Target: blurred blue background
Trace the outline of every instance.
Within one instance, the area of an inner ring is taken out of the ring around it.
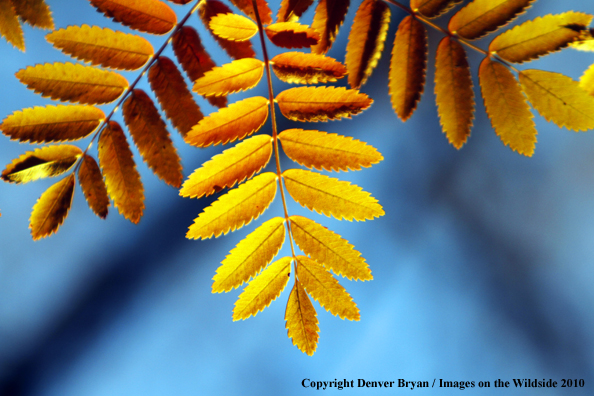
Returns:
[[[399,380],[493,381],[498,378],[585,379],[585,388],[539,391],[466,388],[471,394],[590,395],[594,392],[594,153],[594,134],[562,130],[537,115],[538,143],[533,158],[525,158],[505,147],[494,133],[478,96],[472,136],[460,152],[449,145],[438,124],[432,84],[434,49],[442,35],[430,31],[428,83],[416,114],[404,124],[392,112],[387,91],[389,53],[398,22],[405,14],[392,7],[392,22],[383,59],[363,90],[375,99],[373,107],[351,120],[313,125],[309,128],[353,136],[378,148],[386,158],[378,166],[337,176],[362,186],[381,202],[387,214],[383,218],[361,223],[341,222],[310,213],[291,202],[290,214],[306,214],[349,239],[368,261],[374,276],[372,283],[341,280],[361,310],[361,322],[350,322],[334,317],[314,302],[320,323],[320,343],[313,358],[301,353],[287,337],[283,318],[290,287],[267,310],[243,322],[232,322],[231,313],[239,291],[211,295],[211,279],[221,260],[256,224],[215,240],[191,241],[184,238],[187,227],[213,198],[201,200],[182,199],[175,190],[158,181],[134,151],[146,190],[146,212],[138,226],[126,221],[112,206],[106,222],[93,215],[77,186],[71,213],[56,235],[37,242],[31,240],[27,223],[32,206],[53,179],[19,186],[0,183],[0,395],[96,396],[111,395],[237,395],[308,394],[316,391],[301,386],[302,380],[327,381],[336,379]],[[12,76],[19,69],[39,63],[69,60],[45,41],[45,32],[25,26],[27,53],[21,53],[0,39],[0,115],[2,119],[18,109],[51,103],[28,90]],[[103,17],[86,1],[49,1],[57,28],[87,23],[129,31]],[[594,54],[567,50],[521,67],[563,72],[576,80],[594,60]],[[593,3],[571,0],[538,2],[517,21],[569,10],[594,12]],[[197,149],[184,144],[177,132],[171,133],[183,161],[186,176],[221,148]],[[219,65],[228,61],[194,15],[188,23],[197,27],[205,44]],[[0,147],[3,166],[31,147],[4,139]],[[329,55],[343,61],[348,30],[344,28]],[[280,215],[279,197],[262,218]],[[263,83],[257,90],[235,95],[231,101],[253,94],[266,95]],[[474,83],[481,55],[470,54]],[[386,389],[354,389],[357,394],[386,394]],[[459,389],[432,389],[431,394],[458,394]],[[349,26],[360,1],[354,1],[346,20]],[[201,98],[197,98],[205,114],[214,110]],[[280,129],[303,126],[281,120]],[[180,20],[189,7],[175,6]],[[156,50],[164,38],[150,38]],[[276,92],[286,87],[277,80]],[[278,2],[269,1],[276,14]],[[478,43],[485,48],[490,37]],[[408,391],[395,388],[389,394]],[[311,21],[311,10],[303,20]]]

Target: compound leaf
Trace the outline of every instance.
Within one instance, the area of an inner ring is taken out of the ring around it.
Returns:
[[[78,170],[78,177],[79,183],[89,206],[97,216],[104,219],[108,215],[109,199],[106,187],[100,170],[94,158],[84,153],[83,159]]]
[[[194,83],[193,90],[198,93],[205,96],[219,96],[250,89],[256,86],[260,81],[264,72],[264,62],[254,58],[246,58],[233,61],[220,67],[216,67],[205,73],[205,75]]]
[[[319,329],[316,311],[301,284],[297,279],[295,282],[288,300],[285,313],[286,328],[288,331],[288,337],[292,339],[293,344],[301,350],[311,356],[316,350],[319,337]]]
[[[175,13],[167,4],[157,0],[90,0],[91,4],[107,16],[120,23],[133,29],[153,34],[163,35],[173,29],[178,21]]]
[[[71,168],[82,154],[81,149],[75,146],[69,145],[55,145],[40,148],[25,153],[12,161],[2,172],[1,177],[4,181],[18,183],[25,183],[39,179],[61,175]]]
[[[313,3],[313,0],[282,0],[277,16],[277,22],[296,22],[303,14]]]
[[[258,28],[256,24],[247,18],[236,14],[230,13],[228,14],[217,14],[210,19],[209,26],[210,30],[217,36],[226,40],[241,41],[249,40],[251,38],[258,32]]]
[[[306,25],[304,25],[294,22],[280,22],[268,26],[264,29],[271,42],[277,46],[284,48],[305,48],[317,44],[320,38],[320,34],[315,30]]]
[[[346,67],[341,63],[332,58],[321,55],[296,52],[286,52],[276,56],[271,60],[272,68],[275,74],[280,80],[288,83],[307,84],[315,84],[320,83],[333,82],[345,76],[347,72]]]
[[[75,179],[74,174],[70,174],[50,187],[42,194],[33,208],[30,219],[30,228],[33,239],[36,240],[46,237],[57,231],[59,227],[65,219],[71,206],[74,190]]]
[[[311,27],[320,33],[320,39],[318,43],[311,48],[313,53],[318,54],[324,54],[329,50],[336,38],[338,31],[346,16],[350,2],[350,0],[320,0],[316,8],[313,21]]]

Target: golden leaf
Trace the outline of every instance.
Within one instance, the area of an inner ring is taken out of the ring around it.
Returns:
[[[468,4],[454,15],[450,20],[448,27],[449,31],[463,38],[471,40],[480,38],[508,23],[514,19],[528,8],[534,0],[474,0]]]
[[[324,54],[329,50],[336,38],[338,31],[346,16],[350,2],[350,0],[320,0],[316,8],[313,21],[311,27],[318,31],[321,36],[318,44],[312,47],[312,53],[319,54]]]
[[[312,220],[301,216],[290,216],[291,233],[300,249],[306,254],[316,261],[337,274],[352,279],[365,281],[373,279],[371,272],[365,260],[358,251],[356,251],[352,245],[338,235]]]
[[[495,131],[503,143],[519,153],[531,157],[534,151],[537,133],[533,120],[533,116],[523,94],[520,86],[513,74],[503,65],[486,57],[481,64],[479,71],[479,80],[486,110]]]
[[[313,3],[313,0],[282,0],[277,16],[277,22],[296,22],[303,14]]]
[[[411,0],[410,6],[414,13],[418,13],[425,17],[430,18],[435,18],[445,13],[457,4],[461,3],[463,0]]]
[[[384,211],[375,198],[356,185],[310,171],[299,169],[290,169],[283,172],[282,176],[287,190],[296,201],[303,206],[328,216],[332,215],[339,220],[343,218],[350,221],[354,220],[363,221],[384,215]]]
[[[248,98],[232,104],[206,117],[197,124],[192,129],[184,138],[186,143],[199,147],[206,147],[215,144],[226,144],[250,135],[259,130],[267,120],[269,108],[269,100],[263,97]]]
[[[54,25],[49,7],[47,5],[43,0],[18,0],[12,2],[16,12],[23,21],[34,27],[45,29],[54,29]]]
[[[260,216],[271,203],[275,197],[277,186],[277,175],[271,172],[267,172],[259,175],[223,195],[201,213],[190,227],[186,236],[189,239],[205,239],[227,233],[248,224],[254,219]]]
[[[105,180],[107,191],[114,203],[114,205],[123,216],[134,223],[138,223],[142,215],[144,207],[144,198],[143,187],[137,170],[126,138],[121,128],[117,122],[110,121],[108,125],[103,129],[100,135],[98,145],[98,151],[99,163],[102,169]]]
[[[469,137],[472,124],[474,108],[474,95],[470,70],[464,49],[458,42],[448,37],[444,37],[440,43],[436,55],[435,78],[435,92],[440,122],[448,141],[459,150]]]
[[[272,12],[269,7],[266,0],[256,0],[256,4],[258,11],[259,16],[261,20],[262,24],[266,25],[272,23],[272,18],[271,16]],[[243,12],[250,17],[253,21],[257,21],[255,10],[254,11],[252,0],[231,0],[232,3]]]
[[[0,36],[5,37],[7,41],[15,47],[22,51],[25,51],[24,35],[12,2],[9,0],[0,0]]]
[[[74,190],[75,179],[74,174],[70,174],[50,187],[42,194],[33,208],[30,219],[30,228],[33,239],[36,240],[46,237],[56,232],[67,216],[71,206]]]
[[[117,73],[79,64],[67,63],[47,63],[20,69],[15,76],[30,89],[46,97],[63,101],[78,102],[85,104],[102,104],[114,101],[125,91],[128,86],[127,80]]]
[[[363,85],[371,74],[373,70],[377,65],[382,53],[390,21],[390,10],[385,2],[376,0],[364,0],[357,11],[352,25],[346,50],[346,54],[345,61],[348,72],[348,79],[350,87],[357,89]]]
[[[235,305],[233,316],[233,321],[248,319],[251,315],[255,316],[259,311],[263,311],[273,301],[280,296],[281,293],[285,288],[289,280],[291,267],[292,257],[285,257],[278,260],[272,264],[253,280],[249,284],[240,295]]]
[[[174,187],[179,188],[183,180],[182,169],[179,158],[168,133],[166,126],[152,100],[143,90],[134,89],[123,105],[122,110],[125,122],[136,145],[144,160],[158,177]]]
[[[177,18],[175,12],[166,4],[158,0],[90,0],[91,4],[107,16],[120,23],[133,29],[153,34],[165,34],[174,28],[177,23]]]
[[[100,170],[94,158],[88,155],[84,154],[83,159],[78,170],[78,177],[79,183],[89,206],[97,216],[103,219],[108,215],[109,199],[106,187]]]
[[[1,174],[1,178],[6,182],[25,183],[42,178],[57,176],[63,174],[71,168],[82,154],[80,148],[70,145],[56,145],[54,146],[48,146],[29,151],[15,159],[9,164]]]
[[[44,142],[56,142],[79,139],[87,136],[95,130],[105,118],[103,111],[96,107],[80,105],[63,105],[53,106],[49,105],[45,107],[28,108],[15,112],[6,118],[0,126],[2,133],[14,140],[33,143]]]
[[[368,108],[374,102],[366,94],[362,93],[355,89],[349,90],[343,87],[337,87],[304,87],[292,88],[281,92],[276,98],[276,100],[283,115],[288,118],[295,121],[307,121],[311,122],[332,120],[336,120],[342,118],[350,118]]]
[[[594,128],[594,98],[579,86],[578,82],[561,74],[538,70],[524,70],[519,73],[519,80],[524,92],[535,109],[548,121],[553,121],[556,125],[572,130],[586,130]]]
[[[232,289],[240,286],[254,277],[267,265],[271,262],[282,246],[285,236],[284,219],[280,217],[276,217],[264,223],[251,233],[237,245],[223,261],[218,269],[216,274],[213,279],[212,292],[215,293],[226,292]]]
[[[295,345],[303,352],[312,356],[316,350],[319,337],[319,330],[316,312],[303,287],[299,281],[295,279],[295,283],[290,294],[285,313],[286,328],[288,331],[288,337],[292,339],[293,345]]]
[[[248,40],[258,33],[258,28],[256,24],[247,18],[236,14],[230,13],[228,14],[220,14],[216,15],[210,19],[209,26],[211,31],[217,36],[226,40],[241,41]]]
[[[187,86],[184,79],[179,70],[172,60],[161,55],[149,69],[148,76],[149,83],[166,115],[171,121],[174,127],[184,136],[204,117]]]
[[[495,53],[501,58],[510,62],[520,63],[531,60],[566,47],[580,36],[580,29],[574,29],[568,26],[579,26],[585,29],[592,20],[592,15],[570,11],[565,13],[540,17],[517,26],[499,35],[490,43],[489,52]]]
[[[579,86],[591,95],[594,95],[594,64],[592,64],[583,74],[580,79]],[[2,128],[2,125],[0,125],[0,128]]]
[[[586,29],[581,29],[577,29],[580,30],[580,36],[577,40],[570,43],[571,48],[581,51],[594,52],[594,34],[593,36],[594,31],[592,28]]]
[[[393,108],[395,112],[402,121],[406,121],[414,112],[424,90],[427,56],[427,32],[421,23],[411,16],[407,16],[400,24],[396,35],[392,52],[389,76],[389,91]]]
[[[332,58],[321,55],[296,52],[287,52],[275,56],[271,61],[273,71],[280,80],[288,83],[307,84],[315,84],[320,83],[333,82],[345,76],[347,72],[346,67],[341,63]]]
[[[246,58],[233,61],[220,67],[216,67],[205,73],[205,75],[194,83],[193,90],[201,95],[208,96],[214,95],[219,96],[250,89],[256,86],[262,78],[264,71],[264,63],[258,59],[252,58]]]
[[[238,144],[234,147],[224,151],[222,154],[215,155],[211,160],[204,163],[202,167],[195,170],[184,183],[179,195],[184,197],[199,198],[205,195],[207,196],[226,188],[230,187],[252,177],[256,173],[266,166],[272,154],[272,138],[268,135],[263,134],[251,137]]]
[[[72,26],[54,31],[46,35],[47,41],[60,50],[76,59],[86,61],[92,64],[116,69],[129,70],[135,70],[143,66],[150,58],[154,52],[152,45],[141,36],[114,31],[110,29],[84,25],[82,26]]]
[[[373,147],[353,138],[335,134],[331,134],[315,130],[290,129],[282,132],[279,136],[285,154],[294,161],[309,168],[323,169],[331,171],[345,170],[359,170],[363,167],[368,167],[379,162],[383,159],[382,155]]]
[[[317,44],[320,38],[320,34],[315,30],[306,25],[304,25],[294,22],[280,22],[268,26],[265,29],[266,34],[272,43],[283,48],[305,48]]]

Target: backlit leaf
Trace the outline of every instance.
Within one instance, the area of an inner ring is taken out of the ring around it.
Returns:
[[[303,352],[312,356],[316,350],[319,337],[319,330],[316,312],[304,289],[300,282],[296,280],[289,297],[285,313],[286,328],[288,331],[288,337],[292,339],[293,344],[299,348]]]
[[[333,82],[345,76],[347,72],[346,67],[341,63],[332,58],[321,55],[296,52],[286,52],[276,56],[271,60],[272,68],[277,77],[281,80],[288,83],[307,84],[315,84],[320,83]]]
[[[271,16],[272,12],[269,7],[266,0],[256,0],[256,5],[258,9],[258,13],[261,20],[264,25],[272,23],[272,18]],[[253,7],[252,0],[230,0],[234,5],[247,15],[254,21],[257,21],[255,11]]]
[[[125,91],[128,86],[127,80],[117,73],[79,64],[67,63],[47,63],[21,69],[16,73],[16,77],[29,88],[45,97],[62,101],[79,102],[85,104],[102,104],[114,101]]]
[[[252,58],[245,58],[233,61],[220,67],[216,67],[205,73],[205,75],[194,83],[193,90],[202,95],[209,96],[213,95],[218,96],[224,95],[250,89],[257,85],[263,76],[264,70],[264,63],[258,59]]]
[[[236,41],[243,41],[248,40],[258,32],[258,28],[256,24],[247,18],[236,14],[230,13],[228,14],[219,14],[214,16],[209,23],[210,30],[217,36],[224,39]]]
[[[315,172],[299,169],[290,169],[283,172],[282,176],[287,190],[292,197],[301,205],[327,216],[333,216],[338,219],[363,221],[384,215],[384,211],[375,198],[357,186],[346,181],[342,181]]]
[[[234,147],[226,150],[221,154],[215,155],[211,160],[204,163],[202,167],[195,170],[184,183],[179,195],[184,197],[199,198],[205,195],[207,196],[221,190],[232,186],[252,176],[266,166],[272,154],[272,138],[268,135],[263,134],[251,137],[238,144]]]
[[[198,216],[190,227],[186,236],[189,239],[205,239],[227,233],[248,224],[254,219],[260,216],[273,200],[277,190],[277,175],[271,172],[267,172],[259,175],[221,196]]]
[[[177,18],[175,13],[167,4],[157,0],[90,0],[91,4],[107,16],[120,23],[133,29],[153,34],[165,34],[174,28],[177,22]]]
[[[505,145],[523,155],[532,156],[535,146],[537,133],[531,112],[519,84],[510,70],[503,65],[486,57],[481,64],[479,71],[479,80],[486,110],[495,131]]]
[[[463,0],[411,0],[410,4],[410,8],[415,12],[419,13],[424,16],[428,18],[434,18],[440,16],[448,11],[457,4],[461,3]]]
[[[107,216],[109,204],[109,199],[106,187],[100,170],[94,158],[85,154],[78,170],[78,177],[79,183],[89,206],[98,217],[103,218]]]
[[[280,22],[268,26],[264,29],[271,42],[277,46],[284,48],[305,48],[317,44],[320,38],[320,34],[315,30],[306,25],[302,25],[295,22]]]
[[[277,15],[277,22],[296,22],[303,14],[313,3],[313,0],[282,0],[280,8]]]
[[[580,79],[579,86],[591,95],[594,95],[594,64],[592,64],[583,74]],[[2,128],[2,125],[0,125],[0,128]]]
[[[345,61],[348,72],[348,80],[351,87],[357,89],[363,85],[371,74],[380,59],[389,26],[390,18],[390,10],[386,3],[380,0],[364,0],[357,11],[352,25],[346,50],[346,56]]]
[[[11,0],[0,0],[0,36],[5,37],[7,41],[20,50],[25,51],[24,35],[13,5]]]
[[[316,8],[314,18],[311,27],[319,32],[321,36],[318,44],[312,47],[312,52],[316,54],[324,54],[329,50],[336,38],[338,31],[346,16],[350,2],[350,0],[320,0]]]
[[[594,34],[593,36],[594,30],[591,28],[587,29],[581,29],[579,38],[575,41],[570,44],[571,48],[581,51],[594,52]]]
[[[45,29],[54,29],[54,25],[49,7],[47,5],[44,0],[17,0],[12,2],[16,12],[23,21],[34,27]]]
[[[74,190],[75,179],[74,174],[70,174],[50,187],[42,194],[33,208],[30,219],[30,228],[33,239],[36,240],[46,237],[56,232],[67,216],[71,206]]]
[[[75,146],[69,145],[55,145],[39,148],[33,151],[29,151],[15,159],[6,167],[2,173],[1,178],[6,182],[25,183],[39,179],[61,175],[71,168],[82,154],[81,149]]]

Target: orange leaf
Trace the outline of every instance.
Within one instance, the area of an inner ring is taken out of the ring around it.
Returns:
[[[247,18],[236,14],[231,13],[227,14],[219,14],[210,19],[209,26],[210,30],[217,36],[226,40],[241,41],[249,40],[252,37],[258,32],[258,28],[256,24]]]
[[[282,0],[280,8],[277,15],[277,22],[296,22],[303,14],[313,3],[313,0]]]
[[[30,219],[30,227],[33,239],[36,240],[46,237],[56,232],[67,216],[72,203],[75,181],[74,174],[70,174],[50,187],[42,194],[33,208]]]
[[[68,171],[76,162],[82,154],[80,148],[70,145],[55,145],[39,148],[34,151],[29,151],[15,159],[8,165],[2,173],[1,178],[6,182],[25,183],[42,178],[58,176]]]
[[[281,22],[270,25],[264,29],[271,42],[277,46],[284,48],[306,48],[317,44],[320,38],[320,34],[315,30],[306,25],[302,25],[295,22]]]
[[[319,330],[316,312],[303,287],[299,281],[295,280],[294,286],[289,297],[285,313],[286,328],[288,331],[288,337],[292,339],[293,344],[297,346],[301,351],[311,356],[316,350],[319,337]]]
[[[11,0],[0,0],[0,36],[5,37],[7,41],[20,50],[25,51],[24,35],[13,5]]]
[[[317,45],[312,47],[312,52],[316,54],[324,54],[329,50],[336,38],[338,31],[346,16],[349,6],[350,0],[320,0],[318,5],[316,8],[314,18],[311,27],[318,31],[320,33],[321,37]]]
[[[264,71],[264,62],[253,58],[246,58],[233,61],[220,67],[216,67],[205,73],[205,75],[194,83],[193,90],[198,93],[205,96],[219,96],[250,89],[256,86],[262,78]]]
[[[22,20],[32,26],[44,29],[54,29],[54,25],[49,7],[47,5],[44,0],[18,0],[12,2],[16,12]]]
[[[428,18],[435,18],[447,12],[458,3],[462,2],[462,0],[411,0],[410,5],[411,9],[416,13],[418,13]]]
[[[275,56],[271,61],[273,71],[280,80],[290,83],[307,84],[315,84],[320,83],[333,82],[345,76],[347,72],[345,66],[341,63],[332,58],[321,55],[296,52],[287,52]]]
[[[120,23],[133,29],[153,34],[165,34],[174,28],[177,22],[177,18],[175,12],[166,4],[158,0],[90,0],[91,4],[107,16]]]
[[[272,18],[271,16],[272,12],[269,7],[266,0],[256,0],[256,4],[258,11],[259,16],[263,24],[266,25],[272,23]],[[257,20],[255,11],[253,7],[252,0],[231,0],[232,3],[243,12],[250,17],[253,21]]]
[[[106,187],[100,170],[94,158],[85,154],[78,170],[78,177],[79,183],[89,206],[97,216],[104,219],[107,216],[109,203],[109,199]]]

